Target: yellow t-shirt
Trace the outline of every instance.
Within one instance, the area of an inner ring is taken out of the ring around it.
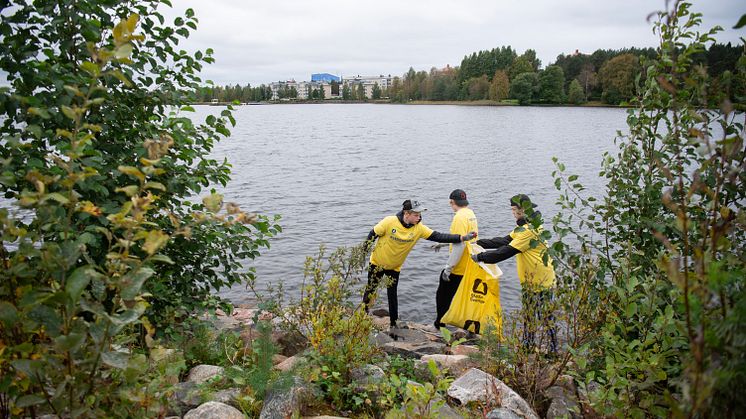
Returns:
[[[553,267],[552,259],[548,258],[548,264],[544,265],[542,258],[542,254],[546,249],[546,244],[541,242],[533,248],[531,248],[531,240],[538,240],[537,232],[530,229],[528,224],[515,229],[510,234],[512,241],[508,244],[522,253],[516,254],[518,276],[522,286],[527,287],[532,290],[544,290],[554,287],[555,283],[555,273]]]
[[[455,214],[450,227],[450,233],[452,234],[465,235],[470,232],[478,232],[477,218],[472,210],[468,208],[460,208]],[[470,257],[468,251],[464,251],[459,260],[452,268],[451,272],[456,275],[464,275],[467,263],[466,259]],[[475,243],[477,239],[475,238],[470,241],[471,243]],[[453,246],[450,246],[451,252]]]
[[[373,229],[378,237],[377,242],[370,258],[371,263],[384,269],[400,271],[403,264],[408,254],[420,238],[428,238],[434,232],[430,228],[422,224],[421,222],[409,228],[404,227],[397,216],[388,216],[379,222]]]

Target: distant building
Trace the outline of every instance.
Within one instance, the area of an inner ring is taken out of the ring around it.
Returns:
[[[376,84],[382,91],[387,89],[391,84],[393,79],[390,75],[386,76],[382,75],[376,76],[362,76],[358,75],[356,76],[347,76],[343,77],[343,84],[348,86],[351,88],[359,85],[363,86],[366,98],[370,99],[373,95],[373,89]]]
[[[339,82],[341,81],[341,77],[337,76],[327,73],[316,73],[311,75],[311,82],[323,82],[330,83],[334,81]]]

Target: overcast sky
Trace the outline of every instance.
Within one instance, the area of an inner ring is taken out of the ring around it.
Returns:
[[[665,0],[381,0],[377,1],[343,0],[277,0],[273,1],[201,0],[173,0],[174,8],[164,13],[172,17],[191,7],[199,20],[198,30],[181,47],[188,50],[214,48],[216,64],[205,67],[202,76],[219,84],[258,84],[287,79],[309,80],[311,73],[327,72],[338,75],[401,75],[411,67],[417,70],[428,70],[432,67],[457,66],[467,53],[509,45],[520,54],[528,48],[535,49],[544,66],[553,63],[559,54],[575,52],[591,53],[597,49],[656,46],[657,42],[646,16],[665,7]],[[704,14],[701,30],[718,24],[726,29],[718,37],[719,42],[739,44],[739,37],[746,37],[744,30],[731,29],[746,10],[746,3],[741,0],[693,0],[693,10]]]

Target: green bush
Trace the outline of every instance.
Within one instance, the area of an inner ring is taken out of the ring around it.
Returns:
[[[689,3],[675,2],[670,10],[659,13],[655,29],[661,40],[657,60],[644,60],[640,93],[628,115],[629,134],[617,137],[618,153],[605,155],[601,174],[608,182],[604,197],[586,197],[576,175],[568,175],[563,164],[557,162],[556,185],[562,192],[559,202],[563,210],[555,219],[555,230],[559,239],[552,247],[562,285],[589,289],[588,300],[580,306],[589,318],[601,319],[598,333],[571,347],[581,387],[590,388],[593,381],[601,386],[589,395],[595,408],[605,414],[637,417],[654,416],[703,416],[736,417],[745,407],[739,391],[746,385],[746,367],[743,357],[746,332],[742,322],[745,307],[743,280],[746,270],[744,254],[746,189],[743,162],[745,157],[743,115],[726,101],[716,110],[702,107],[713,97],[722,97],[721,92],[711,90],[713,83],[704,68],[694,64],[694,57],[713,41],[719,27],[700,34],[701,15],[691,12]],[[741,59],[739,72],[746,70]]]
[[[21,210],[0,210],[2,229],[0,292],[0,416],[33,416],[47,411],[62,416],[149,416],[159,409],[149,397],[136,397],[126,403],[121,397],[162,381],[147,374],[152,364],[143,353],[174,319],[181,319],[194,310],[218,306],[219,299],[207,298],[217,287],[250,280],[254,273],[241,270],[239,260],[258,256],[258,251],[279,228],[266,218],[245,214],[213,192],[196,205],[188,201],[212,183],[226,184],[230,165],[207,158],[217,139],[229,135],[228,126],[235,123],[229,109],[198,126],[180,114],[193,110],[185,104],[200,81],[197,75],[203,64],[212,62],[211,51],[188,54],[175,48],[197,25],[191,10],[168,26],[155,8],[169,1],[142,0],[134,3],[84,1],[71,5],[48,1],[3,3],[0,24],[0,70],[6,73],[11,86],[0,88],[0,189],[7,200]]]

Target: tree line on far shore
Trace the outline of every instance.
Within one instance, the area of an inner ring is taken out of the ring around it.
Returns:
[[[640,64],[640,57],[653,58],[658,52],[653,48],[627,48],[616,50],[599,49],[591,54],[576,53],[567,55],[560,54],[554,63],[542,69],[534,50],[529,49],[520,55],[509,45],[477,52],[465,56],[458,67],[433,68],[429,71],[415,71],[412,67],[400,77],[394,77],[390,86],[385,89],[375,89],[372,99],[388,99],[393,102],[426,101],[510,101],[522,104],[580,104],[591,102],[617,105],[628,101],[635,95],[637,78],[646,71]],[[726,98],[737,104],[746,101],[746,75],[736,70],[736,63],[745,56],[743,47],[715,43],[695,56],[694,61],[715,80],[717,94],[710,97],[708,105],[721,103]],[[267,85],[253,86],[237,84],[233,86],[204,86],[197,91],[197,102],[208,102],[215,99],[221,102],[259,102],[272,100],[272,89]],[[344,100],[368,100],[354,88],[345,88],[343,84],[339,97]],[[291,87],[280,98],[296,98],[299,94]],[[319,95],[310,99],[326,99],[319,88]]]

